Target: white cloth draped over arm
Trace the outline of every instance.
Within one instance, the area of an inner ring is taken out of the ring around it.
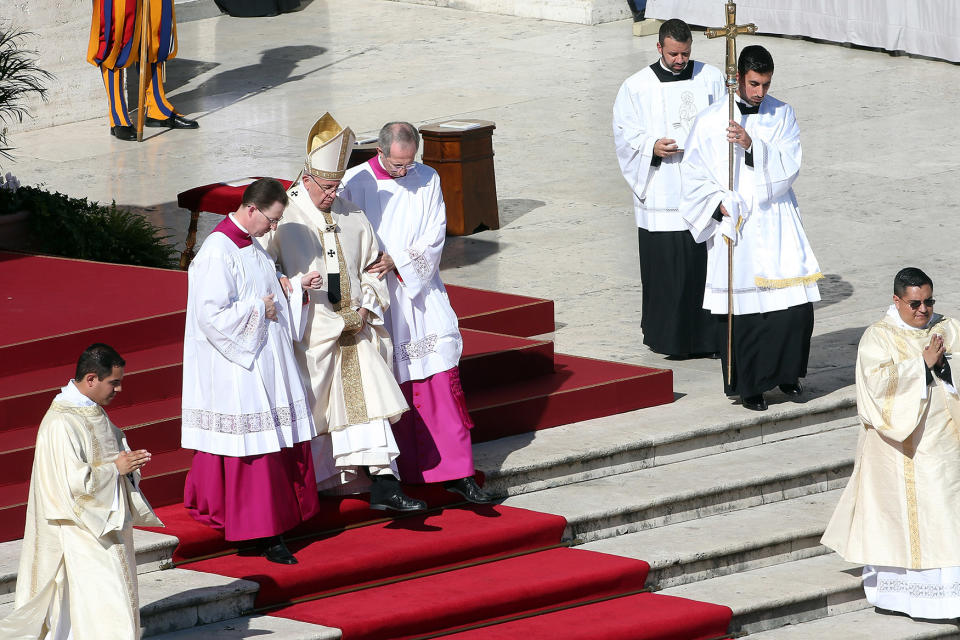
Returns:
[[[856,370],[857,405],[860,418],[866,425],[875,429],[885,438],[901,443],[912,434],[921,423],[930,401],[924,390],[926,386],[926,366],[921,355],[896,362],[889,356],[897,350],[887,343],[888,338],[872,326],[865,333],[859,346]]]
[[[382,326],[384,322],[385,312],[390,303],[389,293],[386,276],[378,279],[375,274],[369,272],[364,269],[360,272],[361,292],[361,307],[367,309],[370,313],[366,319],[369,324]],[[379,244],[373,230],[369,227],[368,238],[361,264],[368,265],[375,261],[379,253]]]
[[[620,89],[613,106],[613,130],[617,156],[623,177],[629,185],[638,199],[644,199],[653,171],[651,165],[657,136],[648,133],[648,126],[644,120],[641,106],[636,100],[625,82]]]
[[[771,136],[763,135],[753,136],[753,152],[756,190],[755,195],[759,204],[763,206],[783,197],[791,188],[799,174],[802,160],[802,151],[800,141],[800,132],[793,108],[787,104],[783,104],[779,108],[784,110],[783,117],[777,120],[778,125]]]
[[[268,323],[265,313],[264,301],[259,297],[240,301],[236,275],[231,274],[230,258],[218,252],[211,252],[205,260],[192,262],[189,274],[190,286],[195,292],[194,300],[198,326],[211,345],[226,358],[245,368],[251,367],[257,353],[266,342]]]
[[[439,180],[433,180],[430,185],[429,202],[424,213],[426,218],[422,233],[414,239],[413,243],[406,247],[393,247],[391,256],[400,275],[409,297],[415,297],[424,289],[424,285],[431,282],[438,273],[446,234],[446,220],[445,209]]]

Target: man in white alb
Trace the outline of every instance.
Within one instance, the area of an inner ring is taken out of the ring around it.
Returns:
[[[0,637],[21,640],[59,640],[93,638],[105,640],[136,640],[141,636],[133,526],[163,526],[139,490],[140,471],[152,458],[147,450],[130,451],[122,431],[109,420],[104,409],[122,389],[125,361],[112,347],[99,343],[89,346],[78,359],[75,378],[67,383],[53,401],[39,427],[29,491],[25,531],[16,583],[15,611],[0,622]]]
[[[390,426],[408,407],[391,371],[392,343],[383,322],[390,300],[385,283],[363,269],[377,259],[378,243],[369,222],[357,206],[336,194],[356,139],[350,128],[342,128],[328,112],[315,123],[307,137],[307,155],[303,171],[288,191],[289,201],[278,228],[262,238],[263,245],[276,262],[278,269],[306,292],[304,337],[295,344],[295,352],[308,393],[318,434],[311,445],[319,489],[334,493],[354,493],[370,487],[370,507],[377,510],[415,511],[427,508],[423,501],[406,496],[397,480],[394,461],[400,453]]]
[[[617,155],[624,178],[632,190],[635,219],[637,224],[642,292],[641,326],[644,344],[657,353],[679,358],[716,353],[717,349],[714,322],[702,305],[706,268],[706,248],[694,241],[678,211],[681,196],[680,165],[686,138],[699,111],[725,97],[724,76],[717,68],[690,59],[692,40],[691,30],[682,20],[672,19],[661,24],[657,47],[660,57],[624,81],[615,100],[613,110],[613,129]]]
[[[361,165],[350,169],[344,177],[342,196],[363,209],[379,240],[381,255],[367,270],[386,281],[390,294],[390,307],[385,319],[394,343],[394,371],[411,410],[392,426],[401,454],[397,461],[402,481],[414,483],[443,482],[446,488],[475,503],[491,502],[492,498],[475,483],[470,429],[473,425],[468,413],[457,367],[463,346],[457,320],[438,272],[446,231],[445,209],[439,178],[433,169],[414,161],[420,142],[418,129],[406,122],[390,122],[382,128],[378,137],[378,155]]]
[[[792,186],[800,172],[801,154],[799,130],[793,108],[767,94],[775,71],[772,56],[762,46],[745,46],[739,57],[735,120],[729,120],[727,101],[717,102],[700,113],[690,134],[681,167],[683,194],[679,211],[697,242],[707,243],[708,261],[703,306],[714,315],[722,361],[725,393],[739,396],[745,408],[761,411],[768,407],[763,393],[777,386],[789,397],[798,398],[802,392],[800,378],[806,375],[813,324],[813,302],[821,299],[816,282],[823,278],[803,228]],[[728,242],[733,242],[733,375],[727,379],[727,350]],[[728,142],[734,142],[734,189],[729,191]]]
[[[182,447],[196,450],[184,488],[184,504],[192,518],[222,532],[228,541],[254,541],[257,550],[270,561],[289,565],[297,562],[280,535],[316,514],[319,506],[310,443],[316,433],[293,351],[291,311],[272,260],[252,238],[262,236],[281,219],[288,198],[281,183],[271,179],[260,179],[247,186],[239,209],[226,217],[210,234],[189,267],[186,328],[184,337]]]

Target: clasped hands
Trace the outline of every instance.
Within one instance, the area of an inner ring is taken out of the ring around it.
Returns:
[[[300,282],[302,290],[318,290],[322,288],[324,280],[319,271],[313,271],[301,277]],[[270,294],[262,298],[265,306],[265,316],[270,320],[276,320],[277,316],[275,298],[274,294]],[[279,280],[282,288],[287,295],[293,293],[293,286],[287,276],[282,276]]]
[[[934,333],[931,337],[930,343],[924,348],[922,353],[924,361],[927,367],[931,369],[936,368],[942,368],[945,364],[945,349],[943,335]]]
[[[121,452],[113,462],[121,475],[126,475],[140,469],[151,460],[151,454],[145,449]]]

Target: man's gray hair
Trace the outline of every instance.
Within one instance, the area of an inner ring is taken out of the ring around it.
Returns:
[[[384,125],[380,131],[378,137],[378,145],[383,151],[385,156],[389,157],[391,147],[395,143],[399,143],[403,146],[412,146],[416,149],[419,149],[420,141],[420,136],[416,127],[409,122],[395,121]]]

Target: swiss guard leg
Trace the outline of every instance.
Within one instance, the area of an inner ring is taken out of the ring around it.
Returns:
[[[195,129],[199,127],[196,121],[184,117],[176,112],[173,106],[166,97],[163,85],[164,77],[164,67],[162,63],[152,62],[150,66],[150,75],[146,95],[147,109],[146,113],[145,126],[152,127],[161,127],[181,129]]]
[[[111,135],[121,140],[136,140],[136,131],[131,122],[128,111],[125,92],[125,75],[123,69],[114,69],[100,66],[108,101],[108,120],[110,124],[110,131]]]

